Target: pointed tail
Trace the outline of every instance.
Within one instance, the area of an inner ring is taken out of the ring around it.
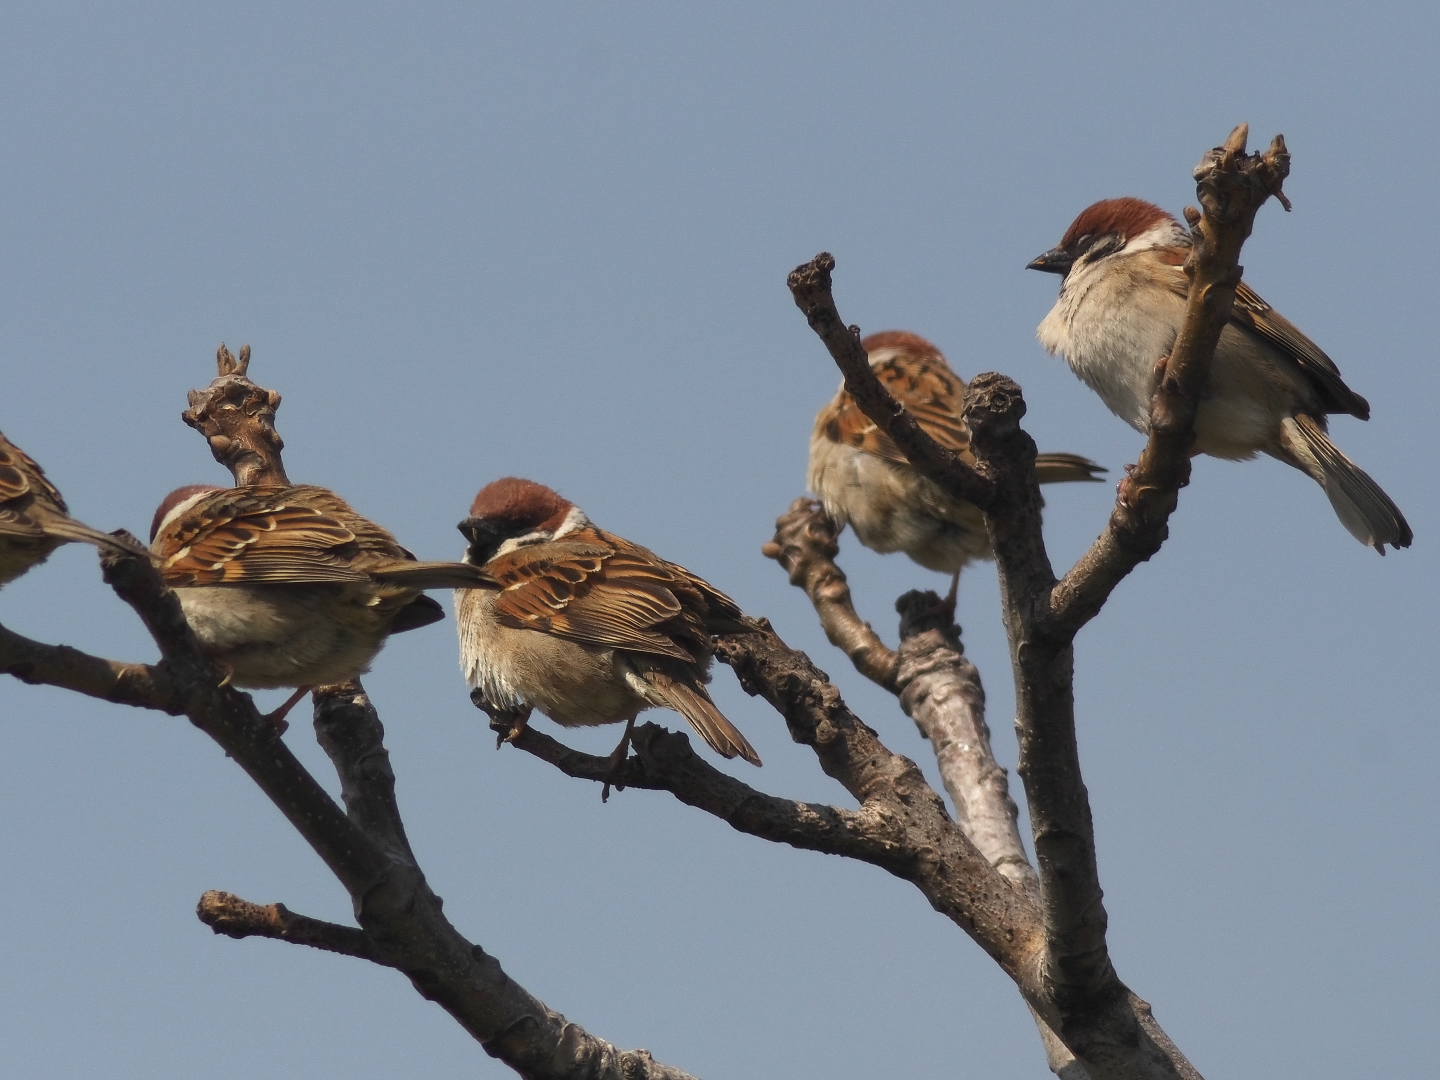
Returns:
[[[1299,414],[1282,422],[1282,444],[1290,454],[1289,463],[1301,468],[1322,486],[1342,524],[1359,541],[1374,548],[1383,555],[1387,544],[1397,549],[1411,546],[1413,533],[1402,512],[1374,480],[1335,446],[1320,423],[1309,415]]]
[[[679,711],[713,750],[727,759],[739,756],[757,767],[762,764],[760,757],[745,737],[719,710],[700,684],[674,678],[661,670],[649,670],[638,676],[649,692],[645,695],[656,703]]]
[[[148,556],[151,552],[127,533],[121,536],[104,533],[67,516],[46,515],[41,523],[45,533],[63,541],[89,543],[103,549],[108,549],[132,555],[138,554]]]
[[[466,563],[435,561],[405,561],[374,571],[375,577],[417,589],[445,589],[482,587],[497,588],[497,582],[479,567]]]
[[[1041,453],[1036,456],[1035,464],[1038,481],[1042,483],[1082,481],[1098,481],[1107,470],[1102,466],[1082,456],[1068,453]]]

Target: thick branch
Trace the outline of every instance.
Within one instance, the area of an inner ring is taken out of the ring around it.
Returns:
[[[318,742],[330,758],[341,784],[341,795],[350,819],[393,858],[419,871],[401,817],[395,791],[396,779],[383,743],[384,730],[377,713],[358,681],[340,686],[322,688],[315,693],[314,724]]]
[[[135,663],[125,663],[94,656],[68,646],[37,642],[0,626],[0,671],[27,683],[55,686],[114,703],[159,710],[174,715],[184,713],[184,707],[170,674],[165,668]]]
[[[823,252],[790,273],[787,283],[797,306],[807,318],[807,322],[827,348],[844,377],[845,387],[865,415],[883,430],[910,461],[950,493],[987,509],[993,497],[993,487],[985,476],[970,467],[957,453],[941,446],[924,433],[905,408],[885,388],[872,369],[865,349],[861,345],[858,327],[845,325],[838,312],[831,292],[831,273],[836,265],[833,256]]]
[[[384,862],[278,737],[274,725],[260,716],[249,696],[222,685],[222,676],[202,653],[173,593],[164,585],[148,558],[108,553],[101,558],[105,579],[137,613],[162,651],[162,667],[170,672],[187,716],[245,770],[305,838],[352,894],[364,891],[385,870]]]
[[[915,884],[932,906],[961,927],[1024,988],[1033,986],[1034,911],[1021,892],[1001,879],[949,816],[939,795],[931,788],[912,761],[885,748],[874,731],[855,718],[826,676],[804,654],[788,648],[763,620],[749,620],[750,632],[719,637],[717,655],[733,668],[744,689],[769,701],[785,718],[794,740],[813,749],[826,773],[841,783],[862,805],[863,811],[893,819],[904,837],[908,861],[890,871]]]
[[[804,590],[815,609],[828,640],[848,656],[858,672],[887,690],[894,691],[898,657],[856,612],[846,577],[834,561],[838,551],[837,529],[815,500],[796,499],[787,512],[777,520],[774,539],[762,548],[763,554],[778,561],[787,572],[791,583]]]
[[[1006,774],[994,756],[985,715],[985,696],[978,670],[965,655],[951,610],[932,593],[913,591],[901,596],[896,605],[901,618],[897,691],[901,705],[931,745],[962,830],[994,868],[1034,897],[1038,895],[1038,879],[1025,854],[1018,826],[1018,808],[1010,795]],[[1034,1007],[1030,1006],[1052,1073],[1064,1080],[1086,1080],[1087,1072]]]
[[[961,828],[993,868],[1028,891],[1037,890],[1036,877],[1025,853],[1018,826],[1018,808],[1010,796],[1005,771],[995,759],[985,718],[985,697],[978,670],[965,655],[960,638],[947,610],[928,592],[908,592],[896,602],[902,623],[897,690],[901,706],[931,745]]]
[[[850,857],[896,871],[911,858],[892,820],[825,804],[798,802],[762,793],[716,768],[692,749],[688,736],[648,722],[635,728],[632,751],[615,786],[669,792],[682,802],[713,815],[740,832],[805,850]],[[567,746],[529,726],[509,744],[544,760],[569,776],[601,783],[612,779],[611,758],[587,754]]]

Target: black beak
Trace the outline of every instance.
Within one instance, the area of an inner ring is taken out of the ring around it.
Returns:
[[[1045,252],[1038,256],[1026,265],[1026,269],[1035,270],[1062,275],[1068,274],[1074,262],[1074,257],[1061,248],[1057,247]]]
[[[475,517],[469,517],[458,523],[457,528],[468,542],[467,561],[481,567],[492,558],[504,538],[493,521]]]

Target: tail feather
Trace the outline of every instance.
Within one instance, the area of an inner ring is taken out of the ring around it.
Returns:
[[[661,704],[679,711],[712,749],[727,759],[738,756],[756,766],[762,765],[760,757],[745,737],[718,709],[701,686],[674,678],[661,671],[648,671],[641,676],[656,704]]]
[[[1038,481],[1042,483],[1084,481],[1098,481],[1107,470],[1102,466],[1080,455],[1058,452],[1037,454],[1035,464]]]
[[[421,593],[399,610],[390,624],[389,632],[393,634],[420,628],[444,619],[444,611],[440,604],[432,598]]]
[[[1282,422],[1282,442],[1289,455],[1289,463],[1301,468],[1321,485],[1341,522],[1356,539],[1384,554],[1387,544],[1397,549],[1411,546],[1413,532],[1401,511],[1372,478],[1347,457],[1329,438],[1321,423],[1304,413]]]
[[[98,547],[133,555],[137,554],[148,555],[148,550],[127,533],[118,536],[102,532],[67,516],[48,515],[41,519],[44,533],[65,541],[90,543]]]
[[[466,563],[435,561],[406,561],[374,571],[375,577],[417,589],[446,589],[484,587],[498,588],[496,581],[479,567]]]

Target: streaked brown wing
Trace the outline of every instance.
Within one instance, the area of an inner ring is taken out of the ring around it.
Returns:
[[[675,640],[676,635],[698,641],[705,635],[697,617],[678,598],[695,588],[665,562],[619,538],[610,538],[616,546],[560,540],[533,549],[521,548],[492,560],[486,567],[503,586],[495,602],[496,613],[504,624],[548,633],[586,644],[629,649],[694,661],[696,654]]]
[[[1337,366],[1325,352],[1287,319],[1278,313],[1243,281],[1237,287],[1231,321],[1270,342],[1295,362],[1322,396],[1328,411],[1346,413],[1365,419],[1369,417],[1369,404],[1345,384]]]
[[[665,565],[676,575],[680,577],[697,593],[705,608],[705,622],[707,629],[713,632],[733,628],[743,616],[743,611],[733,599],[704,579],[678,564],[666,561]]]
[[[923,353],[902,353],[874,365],[877,376],[895,398],[904,404],[919,426],[939,444],[959,453],[969,453],[969,431],[959,415],[964,402],[965,384],[938,355]],[[851,396],[842,390],[822,426],[827,438],[899,464],[905,464],[907,460],[890,438],[865,416]]]
[[[1320,396],[1327,412],[1347,413],[1363,419],[1369,419],[1369,403],[1345,384],[1336,365],[1325,352],[1287,319],[1278,313],[1242,280],[1237,287],[1230,320],[1233,325],[1266,341],[1294,362]],[[1178,296],[1188,297],[1189,284],[1181,266],[1177,265],[1171,287]]]
[[[15,502],[20,504],[9,509],[21,514],[32,499],[40,500],[61,513],[69,512],[59,491],[48,481],[39,465],[22,450],[0,434],[0,504]]]
[[[197,505],[187,517],[195,525],[167,528],[156,540],[155,549],[163,554],[162,574],[171,585],[202,585],[275,582],[296,583],[339,582],[365,580],[368,575],[349,564],[359,547],[355,534],[344,523],[305,502],[303,489],[256,487],[237,497],[234,489],[219,490]]]

